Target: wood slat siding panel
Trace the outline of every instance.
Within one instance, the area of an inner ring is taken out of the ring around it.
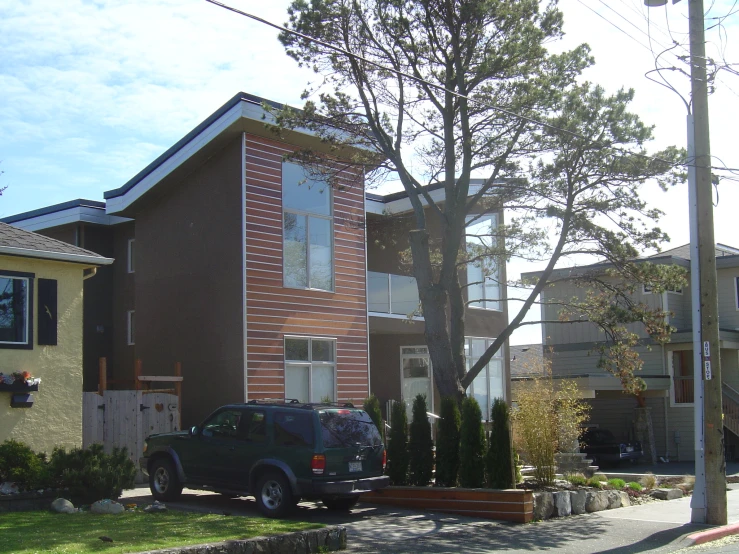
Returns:
[[[347,188],[334,191],[334,254],[335,292],[288,289],[283,287],[282,264],[282,203],[281,189],[282,157],[291,151],[287,145],[264,138],[246,135],[246,207],[247,384],[249,398],[284,398],[284,335],[293,335],[336,338],[338,400],[360,400],[368,396],[368,349],[366,307],[364,207],[362,176],[349,176],[341,181]]]

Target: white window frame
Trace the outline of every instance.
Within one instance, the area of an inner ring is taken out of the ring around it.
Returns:
[[[33,312],[34,276],[27,274],[20,275],[10,271],[6,272],[0,272],[0,277],[12,280],[16,280],[25,281],[26,285],[25,312],[24,323],[25,327],[24,331],[25,341],[0,341],[0,348],[8,348],[33,349],[32,322]]]
[[[502,391],[504,400],[507,400],[505,365],[503,362],[503,352],[505,347],[505,343],[501,347],[486,365],[485,370],[487,390],[486,392],[489,396],[490,386],[490,363],[495,360],[499,360],[501,364],[501,372],[503,388]],[[470,336],[465,336],[465,342],[468,347],[468,351],[471,356],[472,350],[472,340],[484,340],[486,351],[495,340],[495,338]],[[488,407],[481,407],[482,415],[484,421],[490,421],[489,415],[494,398],[488,398]],[[466,392],[468,396],[474,395],[474,378]],[[466,356],[466,363],[468,371],[472,364],[470,358]]]
[[[283,385],[284,389],[283,394],[286,399],[287,366],[291,364],[296,365],[309,366],[309,378],[308,385],[309,403],[319,403],[321,399],[312,399],[313,385],[313,367],[333,367],[334,378],[333,381],[333,401],[338,403],[338,377],[337,348],[337,341],[336,337],[307,336],[301,335],[284,335],[283,340],[283,355],[285,376]],[[287,355],[286,341],[290,339],[308,340],[308,353],[309,361],[301,360],[288,360]],[[333,353],[333,362],[317,361],[312,360],[312,340],[328,341],[332,343]]]
[[[292,208],[286,208],[284,204],[284,195],[282,198],[282,234],[283,256],[283,287],[288,288],[302,290],[311,290],[329,292],[334,292],[336,288],[334,220],[334,197],[332,187],[326,182],[326,189],[329,195],[329,206],[330,214],[328,215]],[[285,249],[285,214],[288,213],[305,218],[306,222],[306,267],[307,287],[301,287],[287,284],[285,278],[285,271],[286,267],[285,258],[286,254]],[[311,217],[328,221],[330,230],[331,270],[331,289],[326,289],[311,286],[311,273],[310,222]]]
[[[734,278],[735,300],[735,306],[737,311],[739,311],[739,276],[738,276]]]
[[[127,310],[127,345],[131,346],[135,345],[135,310]]]
[[[675,377],[674,358],[674,354],[678,352],[692,352],[692,349],[675,349],[666,351],[669,357],[668,362],[668,366],[670,381],[670,388],[669,392],[670,396],[670,408],[694,408],[694,402],[687,403],[687,402],[678,403],[676,400],[675,392]],[[693,389],[694,400],[696,391],[695,382],[693,377]],[[691,356],[691,368],[693,358]]]
[[[134,259],[135,238],[128,240],[127,258],[127,273],[135,273],[135,257]]]
[[[486,289],[485,284],[486,280],[484,276],[484,270],[483,268],[482,294],[482,298],[476,299],[470,299],[469,294],[469,286],[467,286],[467,307],[475,309],[491,311],[502,312],[502,298],[492,300],[486,299]],[[499,218],[499,214],[495,212],[482,215],[479,217],[476,215],[470,215],[466,217],[465,234],[465,247],[467,242],[466,230],[470,223],[477,224],[486,220],[491,220],[491,229],[498,226]],[[498,264],[496,278],[498,285],[498,296],[500,297],[502,288],[500,276],[500,264]],[[488,307],[484,304],[488,302],[495,302],[498,307]],[[469,270],[467,270],[467,285],[470,285],[469,274]],[[483,302],[483,305],[480,305],[472,302]],[[484,265],[485,259],[480,262]]]
[[[408,358],[413,358],[425,355],[423,354],[404,354],[402,350],[408,348],[423,349],[426,351],[425,356],[428,357],[429,363],[430,394],[431,398],[427,398],[427,407],[430,412],[434,414],[434,407],[435,387],[433,370],[433,366],[427,345],[401,345],[399,351],[400,366],[399,369],[401,401],[407,400],[403,398],[402,399],[404,382],[403,367],[403,361]],[[412,405],[413,399],[409,399]]]

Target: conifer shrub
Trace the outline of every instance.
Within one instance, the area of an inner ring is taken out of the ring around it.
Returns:
[[[493,488],[511,488],[515,487],[513,460],[511,445],[510,424],[510,415],[508,405],[502,398],[496,398],[492,406],[492,428],[485,459],[485,470],[488,487]]]
[[[607,485],[615,489],[619,490],[623,489],[626,485],[626,484],[625,480],[618,478],[614,478],[607,481]]]
[[[480,488],[484,486],[485,472],[484,458],[486,442],[482,422],[482,414],[478,402],[473,398],[465,398],[462,404],[460,435],[460,463],[459,478],[460,486],[467,488]]]
[[[406,485],[408,481],[408,466],[409,462],[408,455],[407,439],[408,431],[406,408],[404,402],[395,402],[392,407],[391,418],[391,427],[389,435],[389,443],[387,448],[388,458],[388,462],[387,473],[393,485]]]
[[[583,486],[587,484],[587,478],[581,474],[571,474],[566,476],[566,479],[570,484],[578,486]]]
[[[628,488],[634,491],[635,491],[639,492],[643,490],[643,488],[641,484],[637,482],[629,482],[627,485]]]
[[[431,480],[433,473],[433,443],[431,435],[431,426],[428,419],[427,411],[426,396],[420,393],[414,399],[412,411],[412,419],[410,427],[409,454],[409,483],[416,486],[427,486]]]
[[[372,394],[364,401],[363,406],[364,411],[367,412],[370,417],[375,424],[384,440],[385,432],[380,403],[376,396]]]
[[[602,487],[602,482],[598,479],[594,477],[592,477],[587,480],[586,485],[597,489],[601,489]]]
[[[0,445],[0,483],[5,481],[12,482],[21,490],[30,490],[47,486],[49,479],[48,470],[45,455],[34,453],[32,449],[23,443],[9,438]]]
[[[115,447],[110,454],[106,454],[101,444],[93,444],[88,449],[74,448],[68,451],[62,448],[55,448],[50,458],[49,467],[52,478],[59,488],[69,488],[73,502],[87,504],[103,499],[116,499],[121,496],[123,489],[133,488],[135,483],[136,469],[134,464],[128,457],[127,449]]]
[[[436,460],[436,485],[453,488],[458,482],[459,460],[461,418],[457,401],[452,397],[444,397],[441,402],[440,418],[438,425]]]

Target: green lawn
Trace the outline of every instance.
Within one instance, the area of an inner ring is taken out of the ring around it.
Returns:
[[[59,514],[48,512],[17,512],[0,514],[0,553],[26,554],[39,553],[73,554],[82,553],[127,553],[228,540],[299,531],[324,527],[320,524],[292,521],[287,521],[171,511],[156,513],[147,513],[137,510],[117,515],[100,515],[84,512],[73,514]],[[113,539],[113,543],[100,541],[99,536],[106,536]]]

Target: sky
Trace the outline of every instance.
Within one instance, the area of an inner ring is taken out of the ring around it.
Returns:
[[[119,187],[239,91],[300,107],[300,93],[318,77],[286,56],[273,29],[200,0],[27,0],[0,3],[0,172],[0,187],[7,187],[0,198],[0,218],[76,198],[102,200],[104,191]],[[655,66],[655,56],[675,41],[677,56],[687,55],[687,0],[648,10],[639,0],[561,0],[566,35],[563,41],[549,45],[553,52],[587,42],[597,63],[583,77],[614,92],[623,86],[637,91],[631,109],[655,127],[651,152],[669,145],[686,146],[686,107],[678,94],[644,76]],[[739,168],[735,137],[739,122],[739,76],[722,70],[709,103],[713,165]],[[733,0],[716,0],[707,14],[707,57],[732,63],[739,71],[739,12],[721,20],[712,19],[732,13]],[[687,185],[680,185],[663,194],[656,186],[645,185],[644,194],[649,203],[667,212],[660,225],[672,237],[667,248],[689,242]],[[739,247],[733,219],[739,199],[739,181],[722,180],[714,192],[716,241]],[[285,23],[288,0],[227,0],[230,5],[277,23]],[[529,325],[513,335],[512,345],[541,342],[541,330]],[[676,69],[662,72],[676,90],[688,99],[689,79]],[[508,267],[509,278],[541,267],[514,263]],[[662,55],[666,66],[688,69],[687,65],[670,53]]]

